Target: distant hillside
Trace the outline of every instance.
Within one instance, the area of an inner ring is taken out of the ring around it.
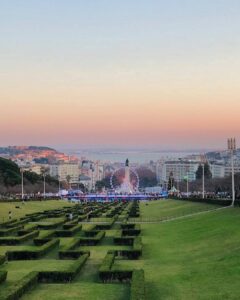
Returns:
[[[221,160],[223,156],[229,156],[229,152],[226,150],[222,151],[214,151],[208,152],[206,153],[206,157],[210,160]],[[240,148],[236,149],[236,154],[239,155],[240,155]]]
[[[41,146],[10,146],[6,147],[0,147],[0,154],[8,155],[10,156],[19,154],[24,153],[31,151],[37,151],[35,152],[43,151],[47,151],[58,152],[54,149],[49,147]]]

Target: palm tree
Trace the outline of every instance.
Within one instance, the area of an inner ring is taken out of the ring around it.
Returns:
[[[68,188],[71,189],[71,182],[70,184],[71,176],[69,175],[67,175],[66,178],[68,184]]]

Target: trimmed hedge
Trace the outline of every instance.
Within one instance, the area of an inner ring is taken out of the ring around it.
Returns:
[[[132,246],[134,241],[134,237],[124,236],[125,237],[121,236],[119,237],[115,237],[113,238],[114,244],[119,245],[125,245]]]
[[[63,229],[66,230],[70,229],[78,224],[78,220],[75,220],[67,222],[63,225]]]
[[[46,243],[50,241],[53,236],[54,238],[55,232],[54,230],[47,230],[39,237],[34,239],[33,241],[36,246],[41,246]]]
[[[37,248],[33,250],[27,250],[29,249],[23,250],[12,250],[7,252],[8,261],[9,260],[28,260],[37,259],[43,256],[47,253],[54,248],[59,245],[60,242],[59,239],[52,239],[43,245],[39,247],[35,247]]]
[[[0,265],[4,263],[6,260],[6,256],[2,255],[0,255]]]
[[[33,231],[29,232],[24,235],[19,236],[15,237],[0,237],[0,245],[16,245],[20,244],[25,241],[35,237],[38,236],[39,232],[40,231]]]
[[[5,282],[7,277],[7,271],[0,271],[0,283]]]
[[[65,271],[43,271],[39,272],[39,274],[38,278],[39,282],[48,283],[53,283],[64,282],[64,283],[72,281],[77,274],[78,274],[88,258],[88,256],[89,255],[85,254],[78,259]]]
[[[83,245],[92,246],[96,245],[102,240],[105,235],[105,231],[100,231],[93,237],[82,237],[81,236],[79,245]]]
[[[62,251],[63,250],[59,251],[59,259],[77,259],[81,256],[87,254],[85,255],[90,256],[90,251],[74,250],[70,250]]]
[[[23,228],[23,225],[18,225],[18,226],[10,228],[0,229],[0,237],[3,237],[11,235],[11,234],[20,230]]]
[[[144,271],[142,270],[134,270],[132,274],[131,287],[131,293],[130,300],[144,300],[146,299],[145,292],[145,288]]]
[[[54,222],[53,221],[48,223],[47,221],[46,224],[42,223],[43,224],[38,224],[38,228],[41,229],[54,229],[61,225],[65,222],[65,219],[62,219],[58,220]]]
[[[99,230],[107,230],[111,229],[111,228],[115,222],[116,221],[116,217],[112,217],[111,215],[111,218],[108,223],[98,224],[96,225],[96,229]]]
[[[114,262],[116,255],[116,251],[108,251],[108,252],[104,259],[103,258],[103,262],[99,269],[99,276],[102,281],[103,282],[122,281],[128,281],[131,279],[133,270],[113,270],[111,269],[114,263]]]
[[[31,272],[16,283],[13,285],[11,285],[9,289],[1,289],[0,294],[0,299],[3,300],[18,300],[24,293],[37,284],[38,280],[38,272]]]
[[[70,237],[77,233],[78,232],[82,229],[82,225],[80,224],[78,224],[73,227],[69,229],[63,230],[56,230],[55,233],[57,237]]]
[[[18,219],[13,219],[11,220],[10,220],[0,223],[0,228],[5,228],[7,225],[15,223],[17,220]]]
[[[6,228],[10,228],[26,224],[29,220],[26,218],[25,218],[21,220],[17,220],[14,222],[6,225]]]

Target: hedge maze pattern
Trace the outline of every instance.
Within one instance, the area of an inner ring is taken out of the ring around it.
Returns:
[[[114,228],[115,235],[111,238],[111,242],[109,248],[98,269],[98,282],[104,284],[113,283],[130,284],[130,300],[141,300],[145,299],[144,277],[144,271],[140,269],[118,268],[114,266],[115,260],[138,260],[142,254],[142,249],[141,228],[139,224],[135,224],[128,221],[129,217],[139,218],[139,206],[137,202],[115,202],[113,203],[84,203],[69,207],[67,206],[62,209],[58,209],[31,214],[17,220],[13,220],[0,224],[0,248],[5,247],[5,255],[0,255],[0,299],[5,300],[18,299],[31,289],[33,289],[40,283],[61,283],[70,284],[79,273],[84,271],[82,269],[91,255],[91,249],[107,240],[106,233],[110,230]],[[30,272],[15,282],[8,282],[8,266],[9,262],[15,262],[21,260],[34,263],[46,257],[54,259],[57,265],[62,261],[70,262],[67,266],[58,270],[56,268]],[[61,241],[67,237],[67,242],[60,245]],[[84,246],[87,246],[88,250],[84,250]]]

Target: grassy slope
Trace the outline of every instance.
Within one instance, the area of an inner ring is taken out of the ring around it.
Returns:
[[[175,217],[200,211],[214,208],[218,207],[215,205],[203,203],[195,203],[186,201],[172,200],[160,200],[144,204],[144,203],[141,204],[142,212],[141,217],[145,219],[159,219],[165,217]]]
[[[0,203],[0,222],[2,222],[8,220],[8,212],[12,210],[12,217],[13,219],[22,217],[27,214],[47,210],[61,208],[65,206],[67,206],[74,205],[65,201],[59,200],[60,201],[54,200],[50,200],[48,201],[33,201],[25,202],[25,206],[24,204],[23,206],[21,202],[5,203]],[[20,206],[20,209],[15,208],[15,206]]]
[[[142,225],[143,231],[144,250],[143,254],[148,299],[239,299],[240,289],[239,283],[240,279],[240,208],[230,209],[200,215],[187,219],[157,224]],[[167,203],[160,202],[152,204],[147,208],[143,203],[142,208],[143,215],[149,215],[149,211],[154,207],[154,211],[165,209],[169,211],[174,204],[175,206],[175,201],[170,201]]]

